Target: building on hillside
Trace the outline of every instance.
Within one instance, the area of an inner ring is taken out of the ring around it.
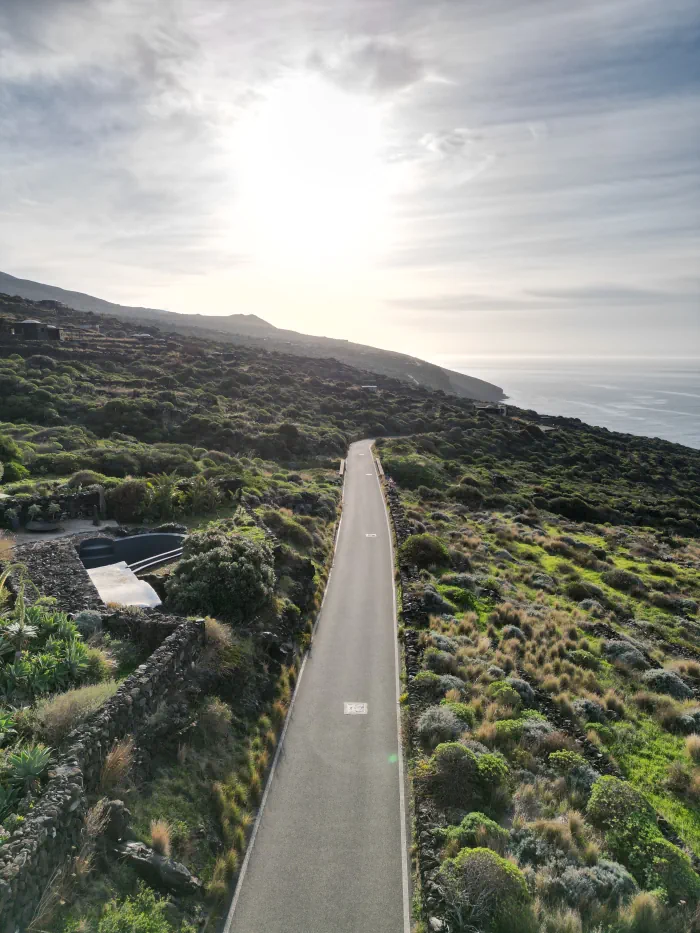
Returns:
[[[43,308],[47,310],[58,310],[63,309],[68,307],[64,303],[57,300],[49,299],[43,299],[35,302],[38,306]]]
[[[61,332],[59,328],[33,319],[29,319],[14,324],[14,333],[16,337],[27,340],[61,340]]]
[[[486,414],[497,414],[503,416],[507,415],[507,407],[506,403],[502,402],[495,403],[491,402],[475,401],[474,407],[477,412],[482,412]]]

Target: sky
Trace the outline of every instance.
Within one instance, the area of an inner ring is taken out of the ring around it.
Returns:
[[[399,350],[439,362],[483,355],[700,356],[700,10],[696,0],[421,0],[1,0],[0,5],[0,270],[123,303],[205,314],[255,313],[277,326]]]

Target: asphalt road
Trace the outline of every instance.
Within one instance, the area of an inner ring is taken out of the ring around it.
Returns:
[[[247,865],[227,920],[227,933],[408,933],[408,913],[397,718],[396,643],[394,625],[393,571],[387,519],[369,441],[352,444],[347,460],[343,511],[334,563],[312,649],[301,678],[292,714]],[[367,703],[367,714],[346,714],[345,703]]]

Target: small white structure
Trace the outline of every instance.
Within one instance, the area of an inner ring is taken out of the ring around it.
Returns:
[[[124,561],[98,567],[87,571],[101,598],[105,604],[113,603],[123,606],[135,606],[151,608],[161,605],[161,601],[154,589],[146,582],[138,578]]]

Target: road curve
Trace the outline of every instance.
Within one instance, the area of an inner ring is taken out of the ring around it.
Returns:
[[[397,666],[393,574],[389,528],[369,440],[352,444],[347,458],[343,510],[334,562],[312,650],[303,671],[289,724],[252,847],[225,925],[225,933],[409,933],[402,783],[397,717]],[[367,714],[346,714],[345,703],[367,703]]]

